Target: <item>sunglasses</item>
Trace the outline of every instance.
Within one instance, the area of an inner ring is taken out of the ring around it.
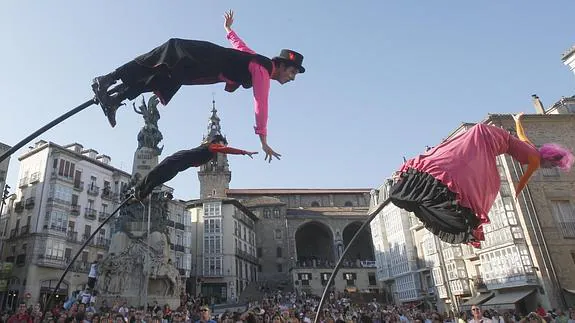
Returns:
[[[477,308],[473,308],[470,310],[474,311],[478,311],[481,309]]]

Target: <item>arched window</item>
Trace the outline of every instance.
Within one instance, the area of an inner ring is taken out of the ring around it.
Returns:
[[[353,203],[350,201],[346,201],[344,205],[346,207],[353,207]]]
[[[319,207],[320,206],[319,202],[315,201],[314,200],[311,204],[311,207]]]

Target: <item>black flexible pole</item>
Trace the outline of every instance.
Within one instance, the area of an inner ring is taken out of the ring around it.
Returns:
[[[106,218],[86,240],[72,259],[64,271],[54,289],[51,293],[45,305],[44,304],[44,309],[42,314],[42,318],[44,319],[47,311],[48,306],[55,294],[58,290],[66,275],[70,270],[72,266],[77,259],[88,244],[110,219],[126,204],[134,197],[131,195],[123,201],[110,215]]]
[[[63,121],[94,104],[98,104],[96,99],[92,99],[87,101],[80,105],[57,118],[52,121],[22,140],[0,156],[0,162],[4,161],[4,160],[10,156],[23,146],[41,134],[57,125]]]
[[[330,287],[334,280],[343,262],[344,258],[355,242],[360,235],[371,222],[379,213],[385,206],[389,204],[391,200],[388,198],[378,205],[376,209],[375,209],[370,212],[368,217],[357,231],[349,242],[339,259],[336,265],[332,271],[330,278],[329,278],[317,308],[314,323],[318,323],[321,310],[325,301],[328,292]]]

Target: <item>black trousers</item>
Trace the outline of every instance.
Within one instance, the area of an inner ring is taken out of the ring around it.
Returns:
[[[472,210],[468,208],[460,206],[456,200],[456,194],[450,191],[447,186],[427,173],[416,171],[418,170],[410,169],[402,174],[400,180],[391,188],[390,197],[392,203],[401,208],[414,213],[427,229],[443,241],[453,244],[467,243],[476,239],[470,233],[479,225],[480,221]]]
[[[132,100],[143,93],[152,92],[157,94],[163,104],[167,104],[178,91],[182,85],[211,84],[219,82],[219,70],[217,67],[222,63],[212,57],[219,57],[210,53],[222,51],[222,47],[208,42],[173,38],[148,52],[137,57],[126,64],[116,69],[115,73],[125,86],[123,90],[125,98]]]
[[[154,188],[174,178],[179,173],[191,167],[197,167],[210,161],[214,156],[216,155],[208,150],[208,145],[202,145],[189,150],[181,150],[167,157],[147,174],[137,185],[138,197],[143,198],[150,194]]]

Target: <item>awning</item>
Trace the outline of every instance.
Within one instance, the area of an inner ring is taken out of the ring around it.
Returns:
[[[526,297],[533,293],[536,289],[529,289],[531,290],[512,291],[501,293],[495,296],[495,297],[483,304],[483,306],[492,308],[497,309],[515,309],[515,304]]]
[[[466,310],[471,308],[472,305],[480,305],[482,304],[494,296],[494,292],[489,292],[487,293],[481,293],[471,298],[464,303],[460,306],[462,310]]]

